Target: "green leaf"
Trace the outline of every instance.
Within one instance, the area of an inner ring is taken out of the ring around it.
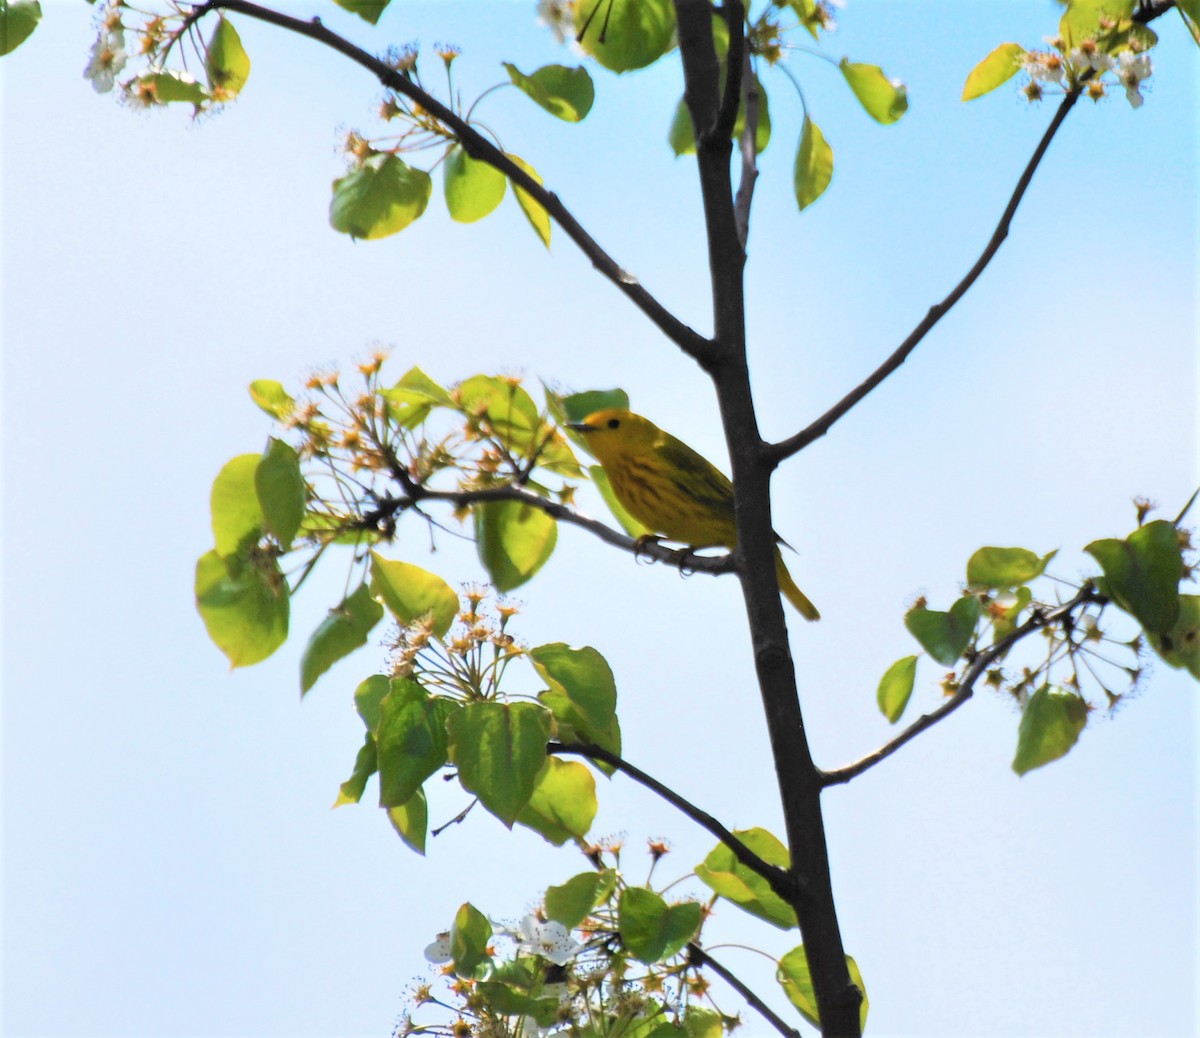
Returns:
[[[1143,525],[1123,541],[1115,539],[1096,540],[1084,549],[1098,561],[1104,572],[1103,591],[1122,609],[1136,618],[1150,634],[1162,634],[1171,630],[1178,619],[1180,607],[1178,584],[1183,575],[1183,560],[1177,532],[1173,524],[1166,520],[1157,520]]]
[[[376,733],[382,718],[382,701],[389,694],[391,687],[389,678],[381,674],[376,674],[369,677],[359,684],[355,691],[354,696],[356,709],[370,733]]]
[[[205,69],[212,95],[220,101],[236,97],[248,80],[251,65],[250,60],[233,25],[223,17],[219,17],[205,55]]]
[[[379,391],[386,405],[389,420],[406,429],[413,429],[420,425],[435,406],[450,406],[452,402],[448,391],[431,379],[418,367],[413,366],[392,388]]]
[[[223,467],[214,481],[210,496],[211,521],[217,555],[224,557],[232,556],[244,547],[257,542],[263,532],[265,520],[256,487],[256,475],[261,455],[245,454],[232,459]]]
[[[970,558],[967,565],[967,584],[973,587],[1000,589],[1013,589],[1025,584],[1041,575],[1049,562],[1058,552],[1053,551],[1042,557],[1027,549],[1015,548],[983,547],[977,550]]]
[[[1020,69],[1027,51],[1018,44],[1009,42],[999,45],[973,68],[965,82],[961,100],[968,101],[984,95],[994,90],[1013,77]]]
[[[674,7],[671,0],[574,0],[572,7],[573,22],[579,35],[578,44],[603,66],[618,73],[645,67],[658,59],[672,47],[675,25]]]
[[[803,122],[802,132],[793,170],[793,185],[798,207],[801,211],[818,199],[828,187],[833,175],[833,152],[819,127],[806,115]]]
[[[559,395],[546,387],[545,393],[550,414],[558,424],[577,423],[596,411],[609,408],[628,409],[629,401],[627,393],[623,389],[595,390]],[[577,444],[583,444],[582,438],[575,433],[570,433],[571,437]]]
[[[449,629],[458,611],[458,596],[450,586],[439,576],[414,565],[396,560],[388,560],[371,551],[371,593],[405,626],[429,613],[432,617],[432,631],[437,638],[443,637]]]
[[[391,0],[333,0],[343,9],[359,16],[372,25],[376,25],[384,10]]]
[[[211,639],[229,659],[232,667],[248,666],[267,658],[287,639],[289,604],[287,584],[275,558],[256,552],[222,558],[214,549],[198,559],[195,581],[196,604]]]
[[[578,874],[561,885],[548,887],[545,896],[545,910],[548,918],[560,922],[569,930],[574,929],[599,905],[607,901],[615,890],[616,874],[612,868]]]
[[[295,406],[295,401],[278,381],[270,380],[256,380],[250,384],[249,391],[252,399],[257,406],[271,416],[281,421],[287,419],[293,411]]]
[[[419,854],[424,855],[428,822],[428,812],[427,799],[423,789],[418,789],[411,799],[404,804],[391,807],[387,809],[388,818],[404,843]]]
[[[537,200],[514,181],[513,186],[516,198],[528,221],[543,243],[548,249],[551,239],[551,222],[548,212]],[[539,186],[544,182],[532,165],[514,154],[506,153],[507,157],[519,168],[525,172]]]
[[[0,56],[6,55],[12,52],[31,35],[37,26],[42,16],[40,4],[34,0],[12,0],[0,6]]]
[[[143,74],[137,77],[138,82],[146,86],[156,102],[161,104],[186,103],[199,107],[209,99],[208,91],[188,73],[175,70],[165,70]]]
[[[961,656],[969,643],[981,614],[980,602],[975,595],[966,595],[954,603],[948,612],[932,611],[918,604],[905,615],[905,626],[933,659],[945,666],[953,666]]]
[[[330,222],[335,229],[356,239],[378,239],[401,231],[424,213],[432,191],[432,181],[427,173],[409,166],[396,156],[377,154],[368,158],[357,168],[332,183],[333,195],[330,208]]]
[[[1179,615],[1175,624],[1170,631],[1160,634],[1150,634],[1149,639],[1156,652],[1172,667],[1186,669],[1200,681],[1200,595],[1181,595]]]
[[[538,833],[555,846],[561,846],[572,839],[584,837],[590,829],[598,807],[593,774],[587,766],[577,761],[564,761],[548,756],[536,780],[532,796],[516,818],[518,822]]]
[[[681,98],[677,105],[671,126],[668,132],[668,141],[676,157],[687,154],[695,154],[696,148],[695,134],[690,114],[685,98]],[[756,153],[762,153],[768,145],[771,135],[771,127],[768,94],[756,76],[754,81],[758,88],[759,98],[758,120],[755,137]],[[740,107],[731,136],[735,142],[740,140],[745,127],[746,111],[744,101]],[[724,75],[722,70],[722,85]]]
[[[1196,44],[1200,47],[1200,0],[1177,0],[1176,5],[1181,18]]]
[[[607,474],[601,465],[588,466],[588,473],[597,489],[613,516],[628,535],[635,538],[645,535],[651,535],[655,532],[632,517],[617,498]]]
[[[1086,723],[1088,711],[1087,704],[1079,694],[1046,684],[1040,687],[1026,703],[1019,726],[1017,751],[1011,767],[1019,776],[1063,756],[1073,747]]]
[[[619,755],[621,748],[621,735],[616,713],[617,694],[611,669],[603,656],[593,647],[573,648],[562,642],[543,645],[529,650],[529,658],[537,672],[550,687],[538,699],[552,711],[558,724],[558,737],[562,740],[592,743]]]
[[[288,443],[271,437],[267,447],[256,468],[254,478],[256,494],[266,530],[272,534],[284,550],[289,549],[301,526],[307,503],[307,485],[301,473],[298,454]]]
[[[816,1028],[820,1027],[815,993],[804,947],[799,945],[780,959],[777,978],[792,1004],[809,1023]],[[864,1032],[869,1008],[865,987],[860,970],[852,956],[845,956],[851,980],[862,992],[863,998],[860,1009],[860,1032]]]
[[[335,663],[366,643],[369,633],[383,616],[384,609],[371,595],[368,585],[363,583],[328,614],[310,638],[301,660],[301,689],[302,695],[312,688],[317,679]]]
[[[505,592],[513,590],[530,580],[548,559],[555,548],[557,536],[557,522],[538,507],[518,501],[489,501],[473,506],[476,542],[480,559],[498,591]]]
[[[332,807],[336,808],[351,803],[357,803],[361,800],[367,781],[377,770],[376,744],[373,736],[368,731],[364,744],[359,750],[351,777],[340,785],[339,793]]]
[[[723,1038],[724,1032],[724,1025],[722,1015],[714,1010],[701,1007],[691,1002],[687,1007],[684,1019],[684,1032],[688,1038]]]
[[[543,426],[538,408],[527,391],[513,380],[493,376],[479,375],[468,379],[458,385],[456,392],[459,408],[464,414],[486,421],[485,432],[489,432],[511,451],[526,458],[542,438]]]
[[[859,102],[871,117],[881,124],[887,125],[897,122],[907,110],[906,88],[902,83],[888,79],[879,66],[861,63],[853,63],[844,57],[839,63],[839,67]]]
[[[880,680],[877,693],[877,699],[880,710],[889,721],[894,724],[904,712],[913,691],[917,659],[915,655],[902,658],[891,665]]]
[[[492,1013],[504,1016],[530,1016],[542,1026],[549,1027],[555,1022],[558,1005],[557,999],[547,998],[535,998],[508,985],[492,980],[478,982],[474,989],[482,999]],[[526,1033],[533,1028],[523,1027],[521,1033]]]
[[[510,828],[530,800],[547,755],[546,747],[552,727],[551,715],[545,708],[529,702],[503,703],[490,701],[467,704],[448,720],[450,759],[458,769],[460,781],[464,788],[477,796],[482,804]]]
[[[629,952],[642,963],[651,964],[669,959],[678,953],[698,931],[702,914],[700,905],[694,901],[670,905],[656,893],[643,887],[628,887],[621,893],[618,903],[618,925],[622,941]]]
[[[454,702],[441,697],[431,697],[417,682],[403,678],[393,678],[389,694],[381,702],[381,717],[376,736],[380,782],[380,806],[393,807],[407,803],[427,779],[448,762],[447,714],[458,709]]]
[[[738,861],[726,845],[718,844],[695,870],[696,876],[717,894],[751,914],[763,919],[784,931],[797,927],[795,911],[771,889],[766,879]],[[766,829],[757,828],[735,831],[734,835],[765,862],[785,869],[790,867],[790,857],[786,847]]]
[[[502,173],[486,162],[471,158],[459,144],[453,144],[447,151],[443,167],[443,182],[445,202],[451,218],[458,222],[467,223],[474,222],[490,214],[501,202],[506,191],[507,180]]]
[[[1101,38],[1107,30],[1104,25],[1112,26],[1129,21],[1133,11],[1134,0],[1070,0],[1059,24],[1059,34],[1063,39],[1065,48],[1069,50],[1085,40]]]
[[[579,67],[572,68],[555,64],[544,66],[527,76],[510,63],[504,62],[504,66],[513,84],[543,108],[558,118],[570,122],[579,122],[589,113],[594,101],[594,88],[591,78],[586,69]]]
[[[491,925],[486,916],[469,903],[465,903],[458,910],[451,933],[451,952],[456,973],[464,976],[473,974],[478,966],[490,959],[487,948],[493,932]]]

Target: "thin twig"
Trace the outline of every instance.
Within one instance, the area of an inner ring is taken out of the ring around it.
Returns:
[[[785,1038],[801,1038],[800,1032],[791,1026],[777,1014],[751,989],[727,968],[715,959],[694,942],[690,942],[687,946],[690,964],[700,967],[707,966],[735,990],[738,994]]]
[[[465,120],[396,69],[325,27],[318,18],[307,20],[293,17],[246,0],[208,0],[192,10],[180,31],[185,31],[210,12],[221,10],[234,11],[286,29],[319,42],[339,52],[375,75],[385,87],[409,98],[449,129],[468,155],[491,165],[539,203],[588,258],[596,269],[623,293],[682,351],[703,364],[712,358],[715,348],[711,342],[673,315],[591,237],[554,193],[540,184]]]
[[[624,773],[664,799],[712,834],[728,848],[739,862],[766,880],[774,892],[790,904],[796,899],[794,881],[786,870],[765,861],[720,822],[676,792],[611,751],[592,744],[567,744],[551,742],[547,747],[549,753],[572,754],[603,762]]]
[[[751,205],[758,173],[757,164],[757,137],[760,115],[760,90],[751,66],[749,51],[746,47],[743,59],[743,78],[745,102],[745,121],[739,144],[741,156],[741,176],[735,198],[735,218],[739,240],[744,251],[747,246]]]
[[[975,684],[984,671],[1005,654],[1012,646],[1032,633],[1055,624],[1085,603],[1101,601],[1102,597],[1090,581],[1085,581],[1076,594],[1067,602],[1048,612],[1035,611],[1030,618],[988,649],[979,652],[965,673],[958,690],[937,709],[920,717],[897,736],[872,753],[849,765],[822,774],[822,786],[827,787],[848,782],[888,757],[908,742],[952,713],[971,698]]]
[[[990,263],[1009,233],[1010,224],[1037,169],[1054,137],[1079,97],[1081,91],[1078,87],[1067,92],[1025,168],[991,237],[979,258],[962,279],[941,302],[931,307],[926,316],[886,360],[866,379],[819,418],[793,436],[765,448],[766,459],[776,465],[826,434],[832,426],[904,363],[907,358],[926,335],[954,306],[974,283]]]

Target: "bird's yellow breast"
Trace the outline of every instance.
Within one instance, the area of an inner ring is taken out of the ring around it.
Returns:
[[[652,453],[615,453],[603,463],[614,493],[624,508],[638,521],[658,534],[691,546],[723,546],[732,548],[736,540],[736,530],[732,517],[719,514],[706,502],[696,497],[693,489],[686,484],[686,476],[680,477]]]

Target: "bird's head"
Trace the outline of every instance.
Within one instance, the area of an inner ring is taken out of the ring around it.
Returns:
[[[568,427],[580,434],[588,448],[603,464],[606,458],[655,443],[662,433],[653,423],[643,417],[626,410],[611,408],[590,413],[581,423],[570,423]]]

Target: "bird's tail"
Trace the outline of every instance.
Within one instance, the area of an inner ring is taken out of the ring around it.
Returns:
[[[809,621],[815,621],[820,619],[820,613],[814,605],[798,587],[793,580],[784,562],[779,548],[776,547],[776,571],[777,579],[781,592],[805,619]]]

